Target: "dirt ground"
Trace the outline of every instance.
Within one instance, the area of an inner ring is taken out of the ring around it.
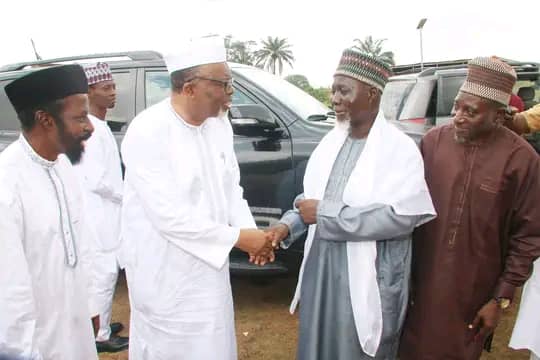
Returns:
[[[235,305],[236,329],[239,353],[239,360],[293,360],[295,356],[298,320],[296,316],[291,316],[288,312],[289,303],[293,293],[296,282],[295,277],[274,278],[264,283],[257,283],[247,278],[233,278],[232,282]],[[529,360],[528,351],[513,351],[507,347],[516,316],[517,306],[512,306],[511,310],[504,316],[498,328],[493,345],[492,354],[484,353],[482,360]],[[121,276],[119,281],[113,308],[113,321],[120,321],[127,327],[129,323],[129,305],[125,277]],[[128,359],[127,351],[114,354],[101,354],[100,360],[124,360]],[[120,335],[128,336],[127,328]],[[515,303],[520,303],[518,298]]]

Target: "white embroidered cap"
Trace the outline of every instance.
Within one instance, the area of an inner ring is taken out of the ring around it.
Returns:
[[[226,51],[223,38],[215,36],[192,39],[180,44],[172,51],[164,54],[164,59],[169,73],[171,74],[176,71],[207,64],[226,62]]]

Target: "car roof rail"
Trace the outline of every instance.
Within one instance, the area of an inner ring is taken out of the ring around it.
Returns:
[[[137,61],[160,60],[162,59],[162,55],[155,51],[148,50],[144,51],[132,51],[108,53],[100,53],[85,55],[65,57],[56,58],[10,64],[0,67],[0,72],[4,72],[22,70],[28,67],[50,65],[67,62],[96,59],[119,58],[129,58],[130,60]]]
[[[420,76],[425,76],[434,75],[438,69],[439,70],[466,68],[467,65],[470,59],[461,59],[457,60],[434,62],[427,62],[423,64],[423,71],[420,63],[401,65],[397,65],[392,67],[394,75],[417,74]],[[535,62],[525,62],[513,60],[512,59],[500,58],[502,60],[513,67],[518,72],[526,71],[529,72],[539,72],[540,64]]]

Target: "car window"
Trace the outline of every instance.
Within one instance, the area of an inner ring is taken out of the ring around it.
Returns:
[[[454,105],[454,101],[457,95],[460,88],[465,80],[464,76],[457,76],[452,77],[441,77],[439,81],[438,89],[437,116],[450,116]]]
[[[10,80],[0,81],[0,131],[9,130],[15,131],[20,130],[20,124],[16,114],[3,88],[12,81]]]
[[[298,87],[279,77],[257,68],[251,67],[239,67],[234,70],[260,88],[274,97],[302,119],[307,119],[311,115],[325,115],[331,111],[328,107]]]
[[[152,106],[169,96],[170,90],[170,81],[168,72],[164,71],[145,71],[145,103],[146,107]]]
[[[145,71],[145,99],[146,107],[152,106],[169,96],[170,90],[170,80],[168,72],[164,71]],[[235,88],[232,98],[232,103],[236,105],[243,104],[255,104],[255,102],[246,95]]]
[[[395,120],[399,118],[399,115],[407,98],[409,95],[415,83],[415,80],[408,80],[404,81],[391,81],[385,86],[381,101],[381,107],[385,116],[387,120]]]
[[[113,76],[116,86],[116,103],[114,108],[107,111],[106,120],[113,131],[118,131],[134,117],[134,106],[133,108],[134,101],[132,77],[130,72],[114,72]]]
[[[530,108],[540,103],[540,80],[536,81],[526,80],[518,80],[514,87],[513,92],[521,97],[524,102],[525,108],[526,109]]]
[[[399,120],[406,120],[426,118],[434,116],[431,111],[434,95],[434,89],[437,83],[433,80],[418,80],[414,87],[412,89],[399,115]]]

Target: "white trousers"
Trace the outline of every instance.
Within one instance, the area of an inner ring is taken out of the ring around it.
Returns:
[[[531,354],[530,360],[540,360],[540,357],[536,356],[532,351]]]
[[[98,250],[95,254],[95,259],[94,264],[96,273],[98,298],[100,302],[100,327],[95,341],[105,341],[109,340],[111,334],[110,325],[112,314],[112,308],[114,293],[118,277],[119,269],[115,250],[107,251]]]

